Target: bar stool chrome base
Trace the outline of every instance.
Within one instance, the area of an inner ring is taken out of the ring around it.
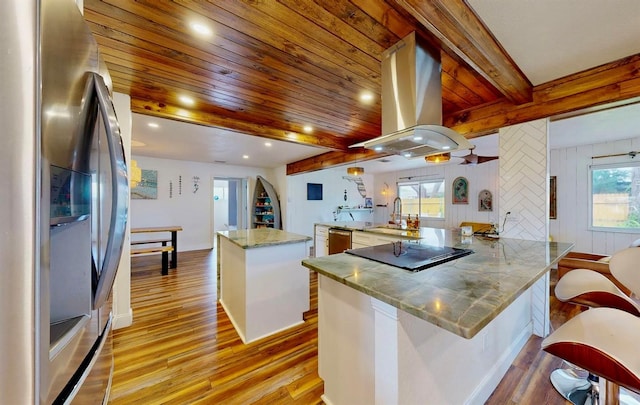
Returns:
[[[550,378],[552,384],[557,391],[568,401],[576,405],[599,405],[599,396],[598,381],[589,382],[589,379],[576,374],[570,369],[556,369],[551,373]],[[624,405],[640,405],[640,401],[633,396],[626,392],[626,388],[620,387],[619,404]]]
[[[593,382],[587,378],[578,375],[570,369],[555,369],[550,376],[550,380],[555,389],[567,400],[576,405],[597,405],[599,401],[598,398],[598,384],[597,380]]]

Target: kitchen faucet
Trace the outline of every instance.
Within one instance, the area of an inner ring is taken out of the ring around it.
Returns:
[[[393,205],[392,222],[397,225],[401,225],[400,224],[402,220],[402,202],[400,197],[396,197],[394,200]],[[398,215],[398,217],[396,220],[396,215]],[[396,211],[398,211],[398,214],[396,214]]]

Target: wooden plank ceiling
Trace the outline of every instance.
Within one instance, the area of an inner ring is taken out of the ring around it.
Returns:
[[[301,173],[351,161],[355,152],[360,160],[379,156],[362,150],[348,150],[349,145],[381,135],[380,72],[382,52],[414,30],[441,50],[443,123],[470,138],[494,132],[502,126],[585,109],[596,109],[640,97],[640,56],[635,56],[552,82],[533,87],[463,0],[220,0],[200,1],[178,0],[84,0],[85,16],[97,40],[112,77],[114,90],[130,95],[133,112],[193,123],[226,128],[253,135],[318,147],[318,156],[288,165],[287,174]],[[211,28],[212,36],[199,36],[192,29],[193,22]],[[359,101],[363,91],[374,95],[371,103]],[[181,100],[182,95],[192,97],[194,105],[185,105]],[[303,130],[307,124],[314,128],[309,134]]]

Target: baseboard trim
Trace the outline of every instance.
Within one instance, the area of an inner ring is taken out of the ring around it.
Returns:
[[[114,314],[113,321],[113,328],[114,330],[127,327],[132,325],[133,319],[133,315],[132,308],[129,308],[128,313],[120,314]]]

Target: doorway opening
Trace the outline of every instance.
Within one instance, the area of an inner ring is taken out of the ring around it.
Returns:
[[[216,247],[217,239],[215,234],[219,231],[223,231],[243,229],[247,229],[248,225],[248,178],[213,177],[213,193],[212,197],[213,201],[212,207],[213,211],[212,216],[213,220],[212,231],[213,246]]]

